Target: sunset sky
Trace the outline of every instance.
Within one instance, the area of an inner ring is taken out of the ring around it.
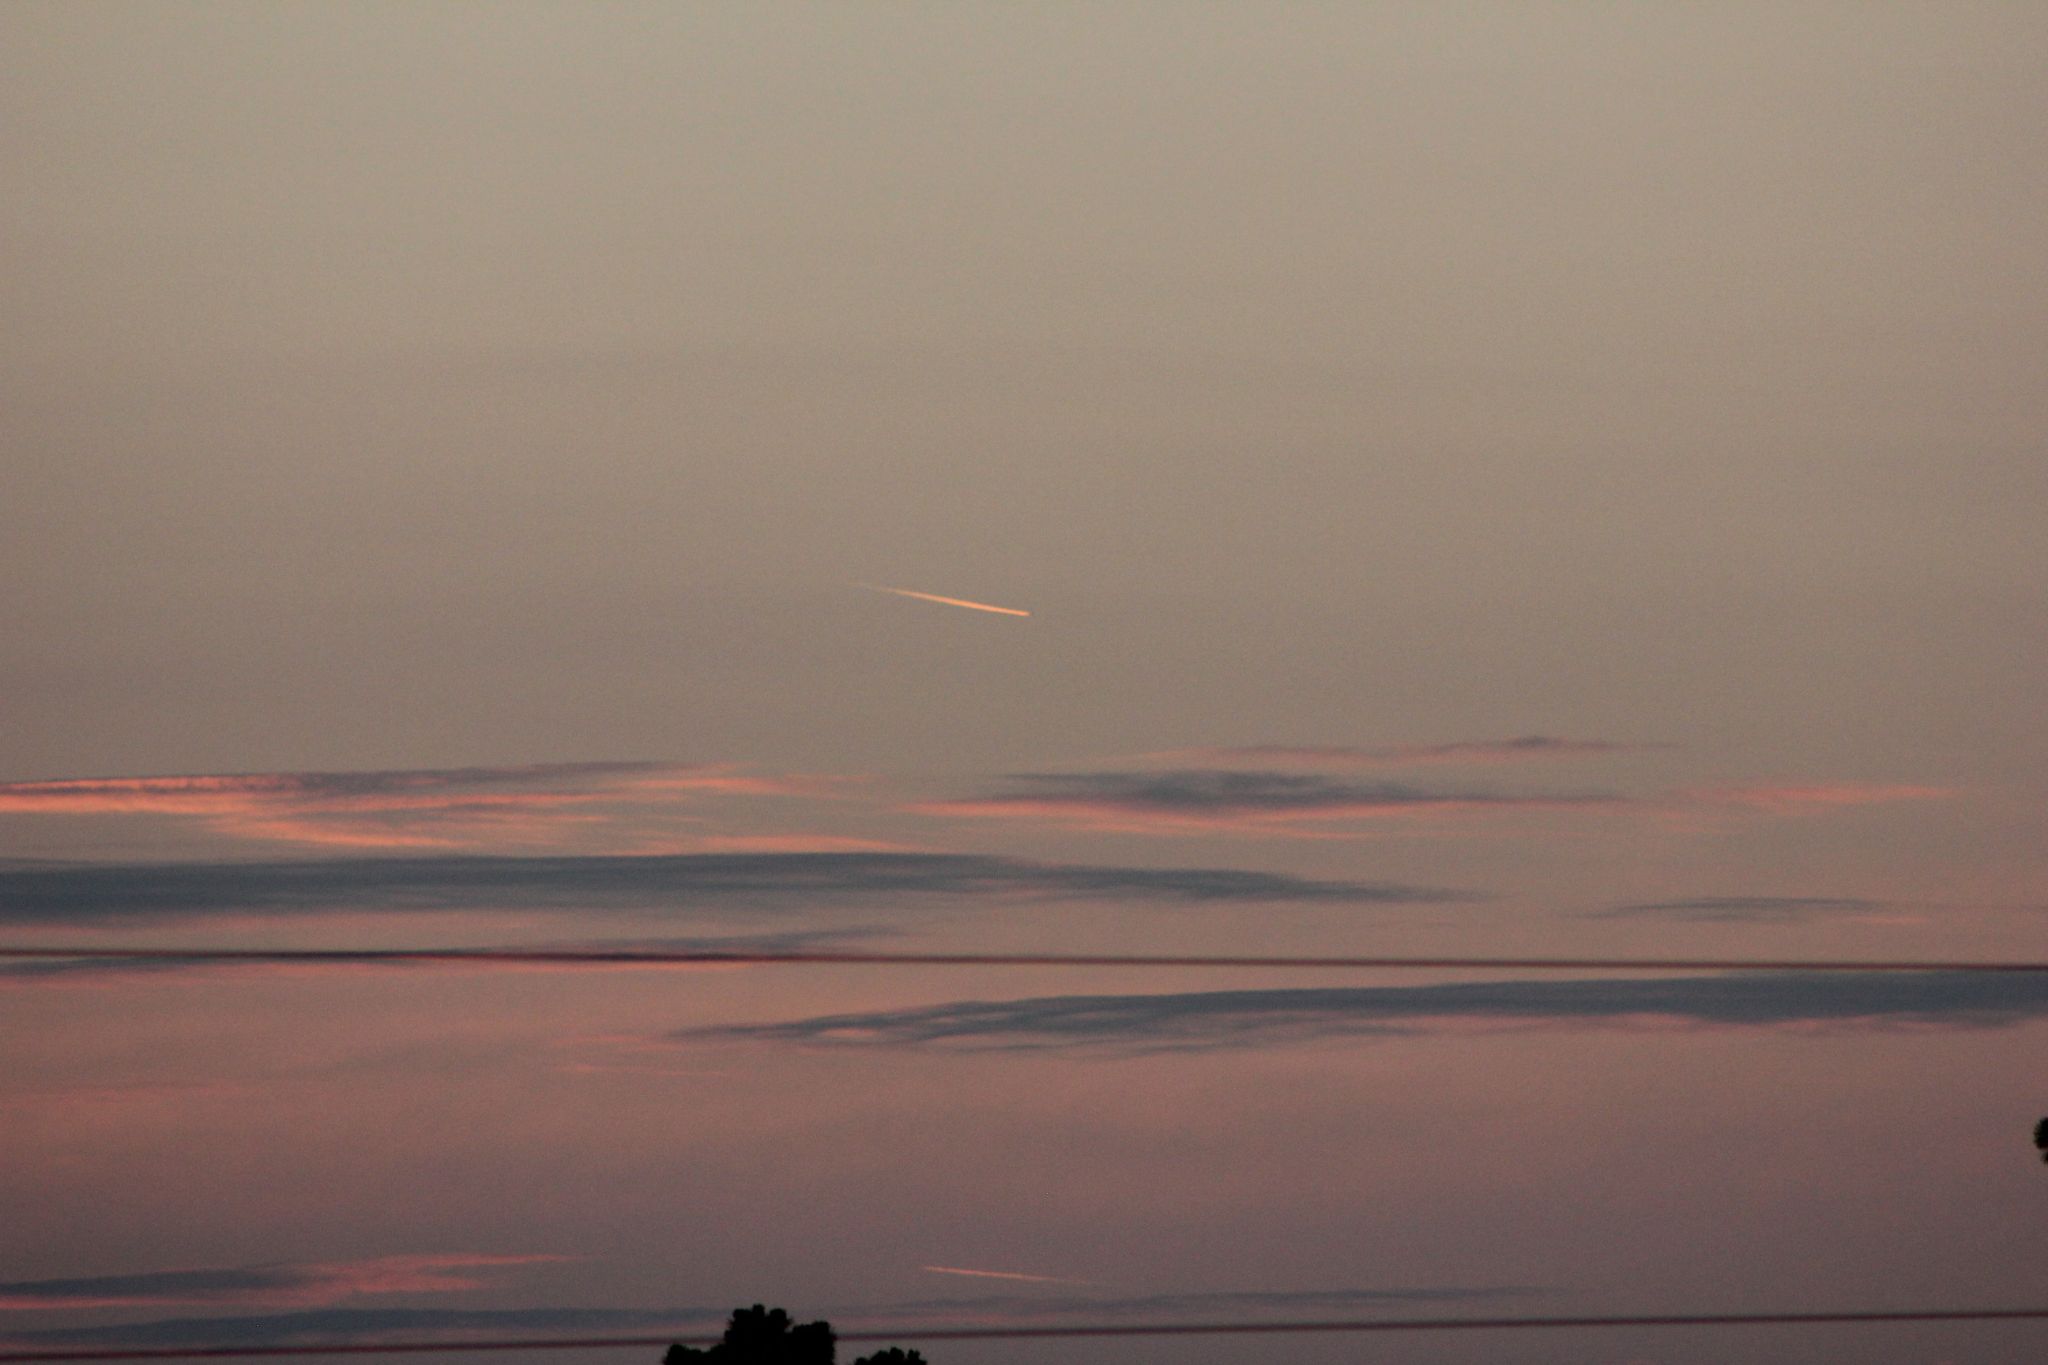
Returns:
[[[2028,1139],[2048,1100],[2048,975],[1302,971],[1213,967],[114,963],[101,948],[598,948],[751,953],[2048,960],[2048,175],[2048,6],[2014,3],[577,3],[17,3],[0,29],[0,947],[76,947],[81,959],[0,962],[0,1348],[698,1332],[756,1300],[843,1326],[2048,1307],[2048,1177]],[[943,1344],[932,1364],[1328,1362],[2036,1362],[2048,1323],[1977,1326]],[[629,1352],[534,1356],[566,1365],[656,1365]]]

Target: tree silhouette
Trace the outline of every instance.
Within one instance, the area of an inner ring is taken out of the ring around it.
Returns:
[[[2035,1127],[2033,1138],[2035,1144],[2042,1154],[2043,1161],[2048,1163],[2048,1117],[2043,1117]]]
[[[786,1310],[758,1305],[733,1311],[720,1344],[701,1350],[679,1344],[671,1345],[662,1358],[665,1365],[835,1365],[835,1338],[829,1324],[823,1320],[796,1325]],[[855,1361],[852,1365],[927,1365],[920,1353],[892,1347]]]

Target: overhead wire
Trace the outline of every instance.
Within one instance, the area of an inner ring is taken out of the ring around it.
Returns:
[[[305,965],[449,965],[476,964],[582,966],[847,966],[1205,968],[1296,970],[1350,970],[1668,972],[1879,973],[1945,972],[2014,974],[2048,972],[2048,960],[1994,960],[1451,955],[1403,955],[1325,956],[823,950],[772,951],[634,948],[274,948],[0,945],[0,961],[134,962]]]

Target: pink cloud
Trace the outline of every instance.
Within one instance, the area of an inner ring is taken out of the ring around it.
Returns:
[[[858,779],[834,775],[808,774],[758,775],[746,773],[731,765],[708,765],[703,767],[674,768],[622,784],[621,790],[659,792],[682,791],[739,795],[813,797],[825,796]]]
[[[485,768],[194,775],[63,779],[0,784],[0,814],[151,815],[197,819],[214,832],[238,838],[357,849],[439,849],[560,843],[564,838],[633,814],[661,810],[698,796],[816,796],[827,792],[833,779],[751,775],[728,765],[694,766],[635,762],[521,765]]]
[[[357,1262],[322,1264],[307,1267],[318,1285],[316,1302],[333,1302],[343,1298],[378,1295],[458,1292],[486,1287],[487,1282],[474,1275],[455,1273],[477,1269],[559,1263],[571,1258],[542,1254],[490,1255],[471,1253],[390,1256]]]
[[[264,801],[302,803],[328,809],[385,809],[438,804],[446,793],[505,787],[616,785],[622,777],[666,770],[663,764],[601,762],[442,769],[284,772],[61,779],[0,783],[0,812],[45,813],[93,813],[234,814]]]
[[[358,1297],[459,1292],[487,1287],[487,1281],[465,1271],[560,1262],[570,1258],[541,1254],[440,1253],[385,1256],[361,1261],[322,1263],[285,1263],[257,1266],[156,1271],[122,1275],[0,1283],[0,1311],[188,1306],[230,1306],[252,1308],[302,1308],[326,1306]]]
[[[768,834],[708,836],[691,842],[688,852],[805,853],[861,852],[921,852],[915,845],[856,837],[800,833]]]
[[[1800,783],[1765,782],[1693,789],[1678,793],[1678,800],[1688,804],[1752,811],[1774,815],[1794,815],[1817,811],[1901,801],[1947,799],[1957,794],[1953,789],[1919,784],[1820,781]]]
[[[19,1090],[0,1094],[0,1107],[45,1107],[55,1110],[85,1110],[113,1107],[173,1106],[193,1100],[235,1098],[249,1093],[243,1085],[217,1081],[116,1083]]]

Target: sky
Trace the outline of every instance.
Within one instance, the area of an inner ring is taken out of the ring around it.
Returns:
[[[2046,1306],[2048,1175],[2035,1156],[2048,976],[909,964],[130,963],[97,949],[616,948],[686,953],[2042,960],[2048,920],[2047,522],[2048,187],[2039,106],[2048,10],[2017,3],[813,4],[26,3],[0,20],[0,945],[80,952],[0,968],[0,1332],[7,1346],[698,1332],[756,1300],[845,1326]],[[1387,1362],[2037,1361],[2043,1329],[2013,1325],[1374,1336]],[[934,1365],[1278,1359],[1244,1338],[934,1345]],[[1355,1360],[1359,1339],[1295,1337],[1286,1359]]]

